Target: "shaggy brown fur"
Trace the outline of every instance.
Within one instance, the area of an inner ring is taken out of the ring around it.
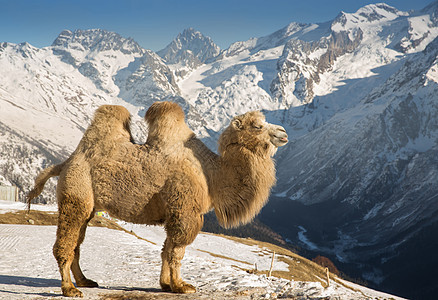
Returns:
[[[167,234],[162,253],[162,266],[160,281],[161,289],[181,293],[196,292],[195,288],[181,279],[180,269],[186,246],[192,243],[202,227],[204,214],[214,208],[220,223],[226,227],[236,226],[249,221],[258,213],[267,200],[270,189],[275,182],[275,170],[272,156],[278,147],[287,143],[287,135],[282,127],[266,123],[261,113],[253,112],[234,118],[219,140],[219,156],[210,151],[193,133],[185,123],[183,110],[176,103],[162,102],[153,104],[145,115],[150,131],[145,145],[133,145],[129,128],[130,114],[124,107],[105,105],[97,110],[93,120],[73,154],[64,163],[44,169],[36,179],[34,189],[28,194],[28,203],[40,194],[48,177],[59,176],[57,194],[59,211],[57,237],[53,250],[58,263],[62,279],[61,287],[64,296],[82,296],[81,292],[73,285],[70,275],[71,270],[78,286],[98,286],[95,282],[85,278],[79,266],[79,248],[84,238],[87,225],[96,209],[105,209],[116,218],[135,223],[164,225]]]

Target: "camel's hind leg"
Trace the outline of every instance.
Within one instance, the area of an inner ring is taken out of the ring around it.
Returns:
[[[61,276],[61,288],[64,296],[77,297],[82,297],[83,295],[73,284],[71,278],[70,271],[76,258],[79,259],[79,254],[74,254],[77,248],[79,252],[78,243],[80,236],[81,229],[87,218],[83,218],[83,213],[71,212],[63,211],[61,207],[59,212],[57,234],[57,238],[53,248],[53,253],[57,261]],[[78,262],[76,261],[73,268],[79,267]]]
[[[53,248],[53,253],[57,261],[61,276],[61,288],[64,296],[79,297],[83,297],[82,293],[73,284],[71,278],[70,271],[72,271],[78,281],[79,285],[90,283],[81,272],[79,265],[79,247],[84,238],[87,223],[91,219],[94,208],[93,196],[90,179],[87,170],[76,165],[76,168],[72,168],[60,176],[57,187],[58,209],[59,213],[58,218],[57,238]]]
[[[98,284],[94,281],[86,278],[83,273],[81,269],[79,264],[80,252],[80,246],[85,238],[85,234],[87,226],[89,221],[93,218],[94,212],[92,212],[92,214],[86,221],[82,226],[79,233],[79,237],[77,245],[74,251],[75,255],[71,266],[71,270],[74,276],[76,284],[76,286],[81,287],[98,287]]]

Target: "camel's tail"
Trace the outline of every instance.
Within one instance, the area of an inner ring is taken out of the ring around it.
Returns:
[[[57,165],[52,165],[40,172],[36,178],[34,187],[28,194],[26,198],[27,198],[27,207],[28,211],[30,210],[31,202],[31,201],[39,195],[40,195],[43,190],[45,184],[48,179],[55,176],[59,176],[64,166],[65,162]]]

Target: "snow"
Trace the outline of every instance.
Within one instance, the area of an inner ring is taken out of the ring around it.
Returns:
[[[284,46],[280,46],[265,50],[261,50],[253,54],[246,50],[212,63],[202,65],[184,78],[177,82],[183,96],[196,110],[202,116],[207,123],[209,128],[217,132],[226,126],[231,118],[238,114],[242,114],[251,110],[275,110],[282,107],[270,97],[270,84],[276,75],[277,59],[281,56]]]
[[[305,234],[307,231],[304,227],[300,226],[299,225],[300,232],[298,232],[298,238],[301,242],[305,244],[308,249],[312,250],[316,250],[318,249],[317,245],[310,241]]]
[[[199,235],[186,252],[190,256],[204,257],[205,258],[211,257],[210,252],[222,256],[226,257],[233,253],[233,264],[241,268],[253,268],[256,263],[258,270],[269,270],[272,256],[271,252],[265,249],[262,249],[257,246],[250,246],[235,242],[222,237],[203,233]],[[126,229],[133,232],[139,236],[159,245],[164,244],[165,234],[164,228],[139,225],[129,224],[122,222],[121,225]],[[275,270],[282,271],[288,271],[288,266],[286,263],[279,261],[277,256],[275,263]]]
[[[432,65],[430,69],[426,74],[426,78],[431,81],[435,83],[438,83],[438,63],[436,60],[433,65]],[[425,85],[427,85],[427,81],[426,80]]]
[[[182,275],[185,280],[197,287],[198,292],[193,299],[229,299],[230,295],[240,299],[249,299],[256,294],[258,298],[272,299],[280,295],[291,295],[298,292],[319,297],[338,297],[339,299],[388,298],[389,295],[362,287],[345,281],[341,284],[334,282],[327,288],[316,282],[289,281],[284,279],[248,273],[242,269],[253,269],[256,263],[258,270],[269,270],[272,253],[263,247],[246,245],[223,237],[201,233],[192,245],[188,246],[182,264]],[[124,228],[137,234],[140,238],[126,232],[98,227],[88,227],[85,240],[81,248],[81,265],[86,276],[99,282],[100,288],[81,288],[86,299],[101,299],[102,295],[135,291],[143,293],[159,293],[159,284],[158,280],[161,266],[161,248],[166,234],[161,227],[153,227],[120,222]],[[58,269],[51,250],[56,234],[56,226],[41,226],[0,224],[0,299],[36,299],[58,297],[61,293]],[[0,213],[23,209],[24,203],[0,201]],[[278,255],[274,265],[274,270],[289,271],[287,266]],[[32,209],[51,211],[57,208],[53,206],[32,205]]]
[[[341,21],[335,22],[332,26],[332,31],[339,32],[344,30],[347,31],[358,27],[362,28],[364,27],[375,26],[380,23],[387,22],[395,19],[400,16],[405,16],[408,14],[405,12],[401,12],[392,7],[382,3],[380,4],[373,4],[367,5],[361,8],[355,13],[346,13],[342,12],[339,18],[337,19]]]
[[[363,220],[368,220],[376,216],[381,209],[384,205],[384,203],[378,203],[364,216]]]
[[[430,15],[421,15],[408,18],[410,28],[409,29],[409,38],[404,38],[400,44],[407,49],[407,53],[411,53],[424,50],[426,46],[438,36],[438,28],[434,26],[434,21],[431,20]],[[421,41],[418,45],[410,47],[415,41]]]
[[[22,202],[13,202],[4,200],[0,200],[0,213],[12,212],[22,210],[27,210],[27,204],[26,204]],[[57,211],[57,207],[48,205],[32,204],[32,210],[45,211],[49,212],[52,211]]]
[[[125,106],[133,115],[133,121],[139,121],[138,112],[142,107],[136,107],[120,98],[119,91],[112,78],[119,70],[129,65],[139,54],[124,55],[119,51],[110,50],[99,52],[91,52],[73,48],[69,49],[70,61],[63,57],[65,49],[57,47],[35,48],[28,44],[3,44],[0,60],[0,70],[7,75],[2,77],[0,89],[0,103],[2,114],[1,122],[22,136],[27,136],[41,144],[45,144],[55,152],[63,151],[72,152],[78,143],[96,108],[103,104],[119,104]],[[89,64],[96,68],[95,78],[91,79],[84,76],[72,65],[84,60],[89,59]],[[103,88],[97,88],[95,81],[97,77]]]

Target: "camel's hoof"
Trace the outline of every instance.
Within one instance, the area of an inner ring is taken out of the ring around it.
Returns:
[[[95,281],[88,279],[84,279],[80,281],[75,282],[77,283],[75,284],[79,287],[98,287],[97,281],[96,283]]]
[[[172,291],[170,284],[165,283],[161,283],[160,281],[160,285],[163,292],[168,292]]]
[[[194,293],[196,292],[196,288],[192,285],[185,283],[181,284],[183,285],[177,286],[173,286],[172,288],[172,292],[177,293],[186,294],[190,293]]]
[[[68,288],[62,288],[62,290],[63,296],[70,297],[83,297],[83,293],[81,291],[74,287],[70,287]]]

